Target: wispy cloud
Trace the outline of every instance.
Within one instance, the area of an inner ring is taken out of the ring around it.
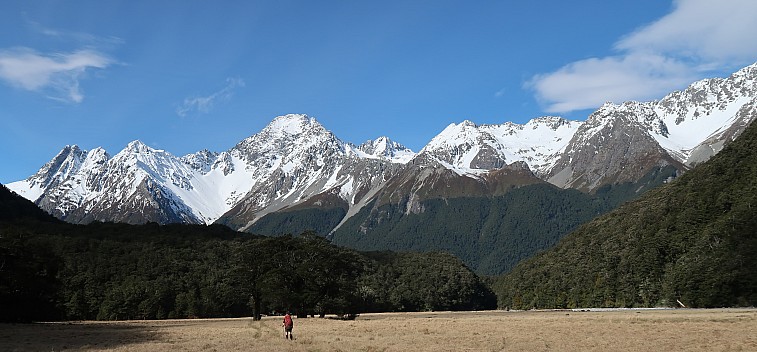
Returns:
[[[0,49],[0,79],[11,85],[21,89],[43,93],[53,99],[67,102],[80,103],[84,97],[80,89],[80,81],[89,69],[103,69],[113,64],[113,60],[104,54],[90,49],[80,50],[69,53],[53,53],[43,54],[29,48]]]
[[[546,112],[565,112],[596,107],[607,101],[644,100],[656,98],[716,70],[733,69],[754,62],[757,57],[757,42],[753,39],[757,30],[757,0],[677,0],[671,13],[648,25],[642,27],[619,40],[613,48],[618,54],[613,56],[586,59],[570,63],[553,72],[534,76],[524,86],[534,91],[538,100],[544,104]]]
[[[114,36],[99,36],[88,33],[59,29],[48,27],[36,21],[29,19],[26,13],[23,13],[28,28],[33,32],[59,40],[66,41],[73,41],[82,44],[99,46],[98,47],[124,43],[122,39]]]
[[[176,109],[176,113],[183,118],[192,112],[204,113],[208,113],[216,104],[229,101],[233,95],[234,91],[239,87],[245,87],[245,82],[240,78],[227,78],[225,87],[207,96],[194,97],[186,98],[181,106]]]

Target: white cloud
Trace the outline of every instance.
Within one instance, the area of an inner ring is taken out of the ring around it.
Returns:
[[[190,112],[195,111],[202,113],[208,113],[216,103],[228,101],[232,96],[234,91],[237,87],[245,87],[245,82],[240,78],[226,78],[227,85],[220,90],[207,96],[186,98],[181,106],[176,109],[176,113],[180,116],[183,117],[187,116]]]
[[[652,51],[672,56],[690,57],[703,63],[718,63],[725,65],[732,61],[754,61],[757,54],[757,41],[754,36],[757,32],[757,0],[680,0],[675,2],[675,10],[659,20],[632,33],[619,41],[616,45],[617,49],[635,52],[642,51]]]
[[[717,70],[731,70],[753,63],[757,57],[757,41],[753,38],[757,30],[757,0],[679,0],[674,2],[674,8],[671,13],[648,25],[642,27],[619,40],[613,48],[619,53],[614,56],[587,59],[568,64],[553,72],[534,76],[526,85],[536,93],[537,99],[545,105],[545,110],[549,112],[564,112],[597,107],[606,101],[645,100],[657,98]]]
[[[82,44],[93,45],[100,47],[105,46],[110,46],[123,44],[123,40],[120,38],[112,36],[96,36],[89,33],[49,28],[36,21],[26,18],[27,26],[34,32],[63,41],[71,41]]]
[[[661,94],[669,92],[696,79],[687,66],[676,60],[657,55],[631,54],[633,55],[587,59],[571,63],[552,73],[535,76],[528,85],[537,92],[538,99],[549,104],[546,110],[550,112],[564,112],[597,107],[606,101],[622,102],[628,100],[645,100],[657,98]]]
[[[0,50],[0,79],[16,87],[31,91],[43,92],[53,99],[70,102],[80,103],[84,97],[79,88],[79,81],[88,69],[93,68],[103,69],[113,64],[113,60],[95,50],[81,50],[71,53],[42,54],[28,48],[16,48]]]

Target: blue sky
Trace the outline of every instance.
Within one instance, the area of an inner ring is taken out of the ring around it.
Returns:
[[[102,146],[113,155],[136,139],[179,156],[203,149],[223,151],[260,130],[277,115],[300,112],[315,117],[341,139],[356,144],[385,135],[417,151],[449,124],[467,119],[480,123],[524,122],[537,116],[554,115],[581,120],[605,101],[655,100],[700,78],[724,76],[757,60],[757,0],[517,1],[306,1],[15,1],[0,1],[0,184],[20,180],[34,173],[66,144],[76,144],[87,150]]]

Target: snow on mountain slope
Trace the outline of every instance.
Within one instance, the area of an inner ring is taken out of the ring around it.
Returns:
[[[148,180],[168,191],[161,194],[170,197],[179,197],[172,200],[179,213],[188,213],[177,216],[205,221],[219,216],[227,209],[215,209],[211,206],[217,202],[213,190],[201,179],[196,177],[199,172],[194,170],[187,164],[165,151],[152,149],[139,141],[133,141],[123,150],[111,158],[101,147],[88,152],[84,151],[75,146],[64,148],[52,161],[48,163],[35,175],[23,181],[13,183],[8,186],[18,193],[35,202],[50,213],[65,219],[76,209],[82,208],[84,212],[95,212],[124,202],[135,197],[139,186]],[[141,204],[148,207],[156,205],[148,199],[144,199]]]
[[[99,177],[106,166],[109,156],[102,148],[97,148],[89,152],[85,151],[75,145],[64,147],[59,154],[41,168],[39,172],[25,180],[11,183],[8,187],[31,201],[36,201],[38,205],[55,216],[63,217],[72,210],[80,206],[90,195],[90,189],[100,188]]]
[[[556,156],[567,144],[581,122],[571,121],[558,117],[543,117],[530,120],[525,124],[506,123],[495,125],[477,125],[467,120],[459,124],[451,124],[435,137],[419,153],[430,157],[462,174],[481,174],[491,170],[500,168],[518,161],[525,161],[537,174],[549,168]]]
[[[706,79],[692,84],[684,90],[671,93],[659,101],[643,102],[607,103],[591,114],[584,124],[577,130],[564,151],[546,175],[549,182],[559,186],[590,190],[608,183],[633,181],[656,168],[672,166],[681,172],[708,159],[739,134],[757,115],[754,110],[757,94],[757,63],[738,71],[727,78]]]
[[[394,163],[406,164],[408,162],[416,155],[412,150],[396,142],[389,139],[388,137],[382,136],[375,140],[369,140],[357,147],[351,144],[347,145],[348,149],[348,153],[354,153],[360,158],[385,159]]]
[[[659,101],[643,102],[626,102],[622,104],[606,103],[590,116],[587,122],[595,127],[581,132],[580,138],[587,140],[610,124],[614,123],[620,116],[632,116],[654,139],[657,143],[679,162],[689,165],[702,161],[702,156],[694,153],[707,142],[707,148],[716,143],[722,149],[722,136],[739,120],[750,119],[739,113],[744,106],[757,99],[757,63],[740,70],[727,78],[719,78],[705,79],[692,84],[684,90],[671,93]],[[708,153],[707,158],[719,149]]]
[[[79,169],[83,160],[86,156],[86,152],[82,151],[79,147],[75,145],[71,146],[67,145],[49,162],[44,165],[37,173],[24,180],[10,183],[7,186],[16,193],[24,197],[33,201],[37,200],[51,184],[63,182],[72,174],[75,174]]]
[[[148,177],[165,187],[193,212],[191,213],[203,222],[211,222],[227,210],[212,183],[206,178],[201,176],[201,172],[194,170],[191,166],[169,153],[162,150],[155,150],[138,141],[133,141],[125,149],[112,158],[110,163],[112,166],[105,177],[109,179],[116,179],[121,175],[128,174],[137,184]],[[136,190],[130,189],[126,194],[132,195]]]
[[[679,170],[683,169],[682,165],[674,160],[650,135],[649,125],[639,121],[639,114],[643,113],[645,105],[634,103],[626,103],[621,105],[606,104],[592,114],[578,130],[545,176],[548,182],[563,188],[573,188],[585,191],[592,191],[606,184],[636,182],[648,174],[670,165]]]
[[[655,139],[666,149],[670,151],[684,162],[688,163],[692,152],[703,142],[723,134],[735,123],[740,110],[747,104],[753,102],[757,99],[757,62],[736,72],[727,78],[715,78],[702,80],[694,83],[684,90],[671,93],[655,104],[654,109],[659,119],[666,126],[667,134],[660,133],[654,134]]]
[[[198,152],[181,157],[181,161],[189,165],[193,169],[203,174],[208,173],[213,165],[219,157],[219,153],[213,152],[205,149]]]

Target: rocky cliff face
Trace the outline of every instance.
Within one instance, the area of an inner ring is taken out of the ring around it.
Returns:
[[[677,168],[683,170],[685,166],[670,156],[655,140],[650,134],[649,127],[639,122],[638,118],[643,112],[638,111],[634,104],[617,106],[607,104],[591,115],[578,130],[549,172],[547,180],[551,183],[563,188],[573,188],[586,191],[591,191],[605,184],[637,181],[653,169],[673,165]]]
[[[546,179],[555,185],[591,191],[604,184],[634,180],[652,168],[672,165],[683,171],[710,158],[738,135],[756,117],[755,106],[757,99],[757,64],[742,69],[725,79],[720,78],[708,79],[696,82],[684,90],[671,93],[659,101],[647,102],[627,102],[619,105],[607,103],[591,115],[573,136],[570,142],[546,175]]]

